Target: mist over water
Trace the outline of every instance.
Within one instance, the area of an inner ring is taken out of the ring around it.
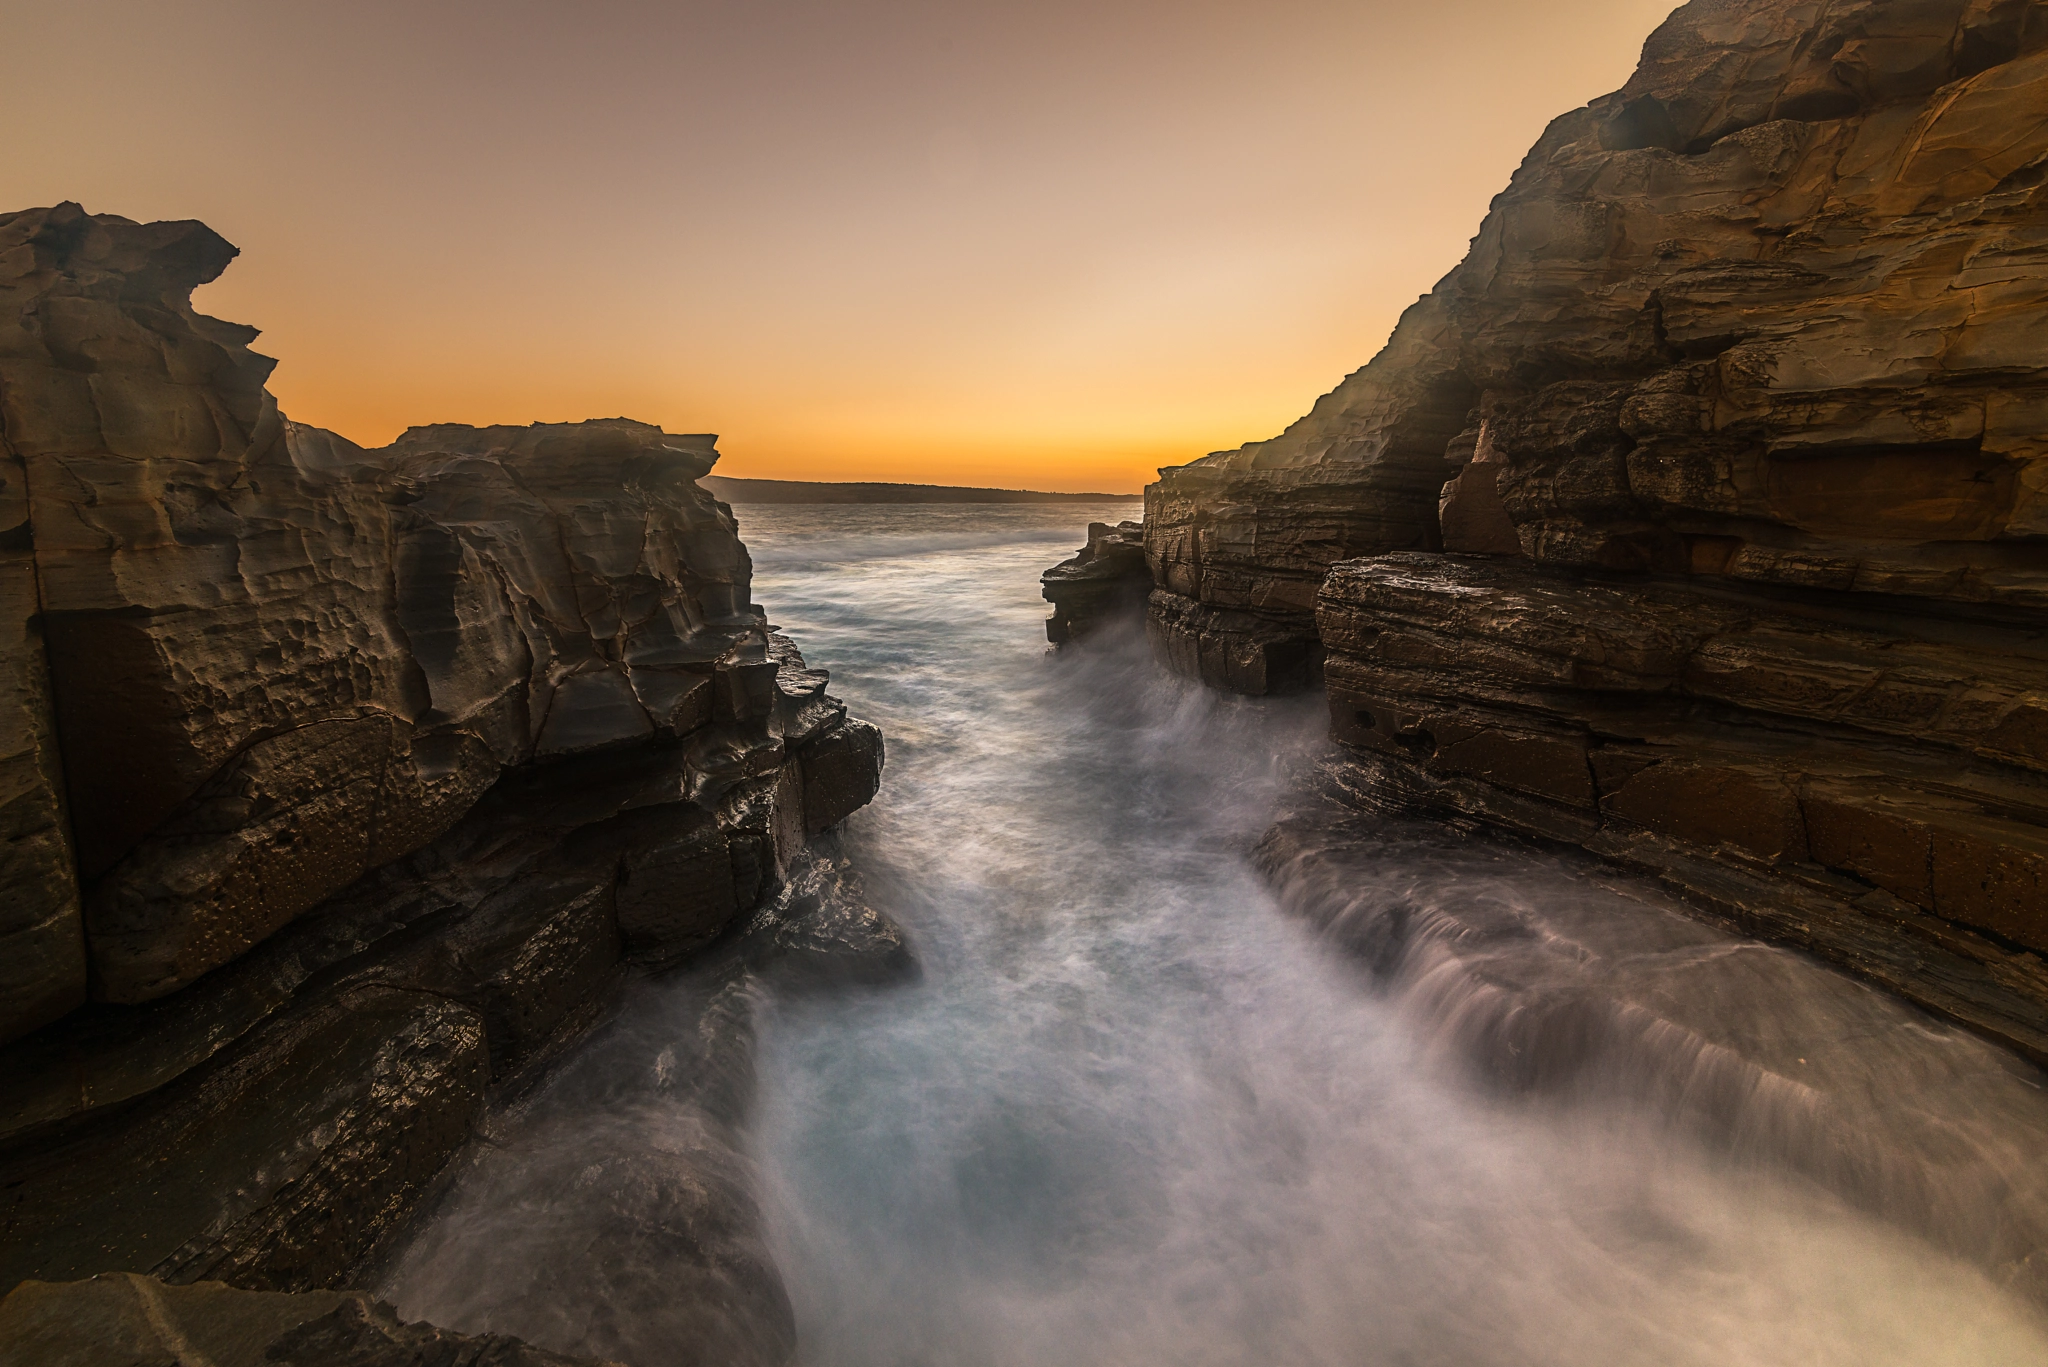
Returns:
[[[868,901],[906,926],[924,970],[916,983],[756,998],[755,1089],[743,1138],[808,1367],[965,1367],[1056,1364],[1991,1364],[2048,1362],[2048,1323],[2014,1285],[2048,1199],[2039,1186],[2048,1111],[2033,1071],[1798,956],[1725,937],[1580,864],[1423,823],[1363,824],[1350,866],[1281,869],[1291,911],[1253,866],[1253,849],[1328,754],[1321,699],[1227,699],[1161,676],[1136,639],[1048,657],[1036,575],[1079,543],[1083,523],[1137,515],[1123,504],[1096,507],[740,507],[760,601],[890,747],[882,794],[840,837]],[[687,979],[634,991],[612,1029],[559,1071],[574,1099],[504,1137],[415,1241],[388,1289],[405,1312],[578,1346],[526,1305],[542,1280],[494,1292],[506,1260],[612,1260],[576,1293],[660,1286],[661,1244],[612,1239],[631,1202],[599,1194],[584,1203],[548,1173],[590,1172],[660,1131],[666,994],[710,990]],[[1560,1081],[1516,1067],[1553,1044],[1514,1033],[1513,993],[1561,1000],[1606,973],[1669,1009],[1588,1019]],[[1390,906],[1408,938],[1394,958],[1365,951]],[[521,1252],[537,1203],[547,1209],[547,1249]]]

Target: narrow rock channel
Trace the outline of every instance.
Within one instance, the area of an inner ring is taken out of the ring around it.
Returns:
[[[1714,932],[1642,889],[1546,853],[1427,823],[1335,826],[1314,795],[1328,727],[1321,698],[1230,699],[1166,677],[1133,631],[1046,656],[1036,571],[1075,542],[1080,522],[1129,515],[1104,508],[741,508],[758,593],[890,737],[885,788],[825,854],[824,901],[858,897],[903,925],[922,972],[863,984],[755,978],[726,1001],[731,1031],[709,1030],[703,977],[649,983],[516,1115],[508,1115],[397,1264],[386,1292],[405,1315],[643,1363],[735,1360],[736,1325],[783,1325],[745,1351],[817,1366],[1016,1363],[2022,1363],[2048,1358],[2029,1238],[2044,1202],[2028,1171],[2048,1108],[2031,1068],[1809,959]],[[663,1224],[663,1211],[710,1206],[645,1177],[668,1152],[733,1185],[741,1225]],[[675,1094],[677,1051],[736,1039],[724,1097]]]

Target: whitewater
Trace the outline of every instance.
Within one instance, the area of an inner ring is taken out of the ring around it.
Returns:
[[[1079,544],[1084,523],[1138,515],[1122,502],[1099,506],[739,507],[759,601],[888,744],[883,790],[828,850],[860,897],[903,927],[920,972],[884,983],[749,989],[753,1041],[739,1170],[759,1204],[807,1367],[1024,1367],[1042,1364],[2009,1364],[2048,1362],[2048,1329],[2024,1266],[1996,1252],[2048,1202],[2034,1185],[2048,1110],[2035,1070],[1800,956],[1703,927],[1656,894],[1548,852],[1422,821],[1365,825],[1344,890],[1360,915],[1393,898],[1413,917],[1477,903],[1532,925],[1529,952],[1596,972],[1594,947],[1646,934],[1700,983],[1760,983],[1711,1004],[1784,1047],[1786,1069],[1829,1067],[1832,1091],[1789,1079],[1760,1139],[1747,1094],[1727,1124],[1699,1124],[1658,1070],[1700,1067],[1653,1051],[1558,1089],[1510,1084],[1470,1046],[1474,988],[1367,962],[1328,916],[1312,916],[1253,857],[1269,826],[1298,807],[1332,755],[1321,697],[1230,699],[1162,674],[1136,630],[1049,655],[1037,574]],[[587,1347],[607,1296],[650,1306],[632,1334],[635,1367],[700,1361],[699,1348],[662,1331],[659,1288],[686,1284],[659,1245],[619,1238],[623,1209],[582,1177],[617,1150],[687,1150],[693,1110],[664,1100],[706,983],[686,973],[637,983],[466,1170],[395,1261],[385,1292],[407,1316],[518,1333],[561,1351]],[[1909,1153],[1873,1136],[1891,1110],[1957,1116]],[[1882,1148],[1879,1178],[1840,1177],[1824,1155]],[[1880,1121],[1801,1099],[1856,1094]]]

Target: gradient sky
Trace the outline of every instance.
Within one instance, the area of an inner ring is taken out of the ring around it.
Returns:
[[[1530,0],[938,3],[934,0],[397,4],[368,0],[1,0],[0,109],[10,133],[0,168],[0,210],[77,200],[96,213],[205,220],[244,250],[222,280],[197,293],[201,309],[265,329],[257,349],[281,359],[271,384],[289,415],[379,445],[411,423],[560,420],[619,415],[722,436],[722,474],[799,479],[886,479],[1133,492],[1164,465],[1274,434],[1380,347],[1401,310],[1459,260],[1487,205],[1548,119],[1620,85],[1670,0]]]

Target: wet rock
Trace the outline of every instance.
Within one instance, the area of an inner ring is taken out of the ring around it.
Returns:
[[[659,1113],[594,1133],[560,1110],[499,1131],[523,1156],[512,1171],[478,1170],[474,1193],[517,1203],[518,1230],[491,1230],[480,1210],[455,1196],[454,1229],[436,1227],[415,1254],[436,1264],[414,1286],[437,1312],[508,1327],[528,1340],[575,1346],[577,1352],[635,1362],[777,1367],[795,1357],[794,1315],[764,1237],[753,1189],[756,1175],[735,1131],[713,1115],[686,1104],[647,1102]],[[604,1241],[603,1257],[591,1256],[593,1237]]]
[[[54,716],[50,705],[40,602],[30,536],[25,470],[17,455],[0,443],[0,891],[0,1040],[15,1036],[65,1014],[85,1000],[88,982],[84,932],[66,814]]]
[[[2033,719],[2048,678],[2048,660],[2034,626],[1925,603],[1878,612],[1860,596],[1782,593],[1764,602],[1737,590],[1710,596],[1686,581],[1577,573],[1509,559],[1398,555],[1342,563],[1332,570],[1318,605],[1334,734],[1356,756],[1357,786],[1378,802],[1454,811],[1585,847],[1657,878],[1743,928],[1816,951],[1948,1016],[2048,1060],[2048,757],[2035,742]]]
[[[1808,958],[1703,924],[1636,878],[1613,878],[1575,851],[1550,859],[1526,849],[1469,841],[1441,825],[1360,813],[1381,797],[1355,767],[1340,766],[1322,791],[1309,794],[1263,838],[1253,857],[1291,907],[1361,959],[1437,1050],[1502,1093],[1640,1108],[1737,1163],[1791,1171],[1985,1269],[2001,1283],[2036,1301],[2048,1295],[2038,1253],[2048,1235],[2048,1182],[2026,1146],[2012,1141],[2048,1122],[2039,1069]],[[1964,955],[1841,904],[1783,891],[1756,904],[1781,932],[1796,921],[1842,950],[1887,967],[1907,965],[1922,984],[1969,982]],[[1740,886],[1740,876],[1724,869],[1724,886]]]
[[[199,223],[141,224],[65,206],[0,216],[0,635],[0,1086],[0,1285],[120,1270],[286,1290],[335,1284],[374,1258],[469,1132],[486,1098],[589,1023],[625,963],[669,963],[704,948],[778,895],[810,840],[875,795],[883,746],[749,600],[751,566],[729,510],[695,483],[717,460],[715,440],[621,419],[524,427],[418,426],[379,451],[285,420],[263,386],[273,362],[247,349],[256,332],[193,312],[189,292],[225,269],[236,250]]]
[[[913,980],[922,972],[902,926],[867,902],[858,877],[840,860],[812,857],[792,879],[782,898],[750,932],[743,949],[747,961],[779,987],[814,987],[836,985],[878,985]]]
[[[365,984],[321,996],[141,1105],[90,1125],[14,1145],[0,1162],[5,1204],[0,1209],[0,1282],[73,1279],[109,1269],[143,1271],[173,1282],[219,1278],[252,1288],[298,1290],[329,1284],[403,1218],[434,1174],[463,1143],[484,1099],[491,1066],[483,1019],[466,1005],[420,991]]]
[[[1386,349],[1277,438],[1165,471],[1147,494],[1146,543],[1155,578],[1154,626],[1174,667],[1236,691],[1257,691],[1261,676],[1204,640],[1212,613],[1313,646],[1313,591],[1331,564],[1355,556],[1440,549],[1515,556],[1588,570],[1665,573],[1729,583],[2038,608],[2048,601],[2037,545],[2048,374],[2034,324],[2048,291],[2042,256],[2048,33],[2036,6],[1962,0],[1799,9],[1753,0],[1698,0],[1679,9],[1648,39],[1640,66],[1625,88],[1555,120],[1493,205],[1465,261],[1404,315]]]
[[[265,1367],[277,1363],[312,1367],[592,1367],[594,1360],[561,1356],[500,1335],[464,1336],[426,1325],[401,1323],[389,1308],[355,1292],[266,1293],[238,1290],[214,1281],[176,1287],[133,1274],[109,1274],[74,1283],[24,1282],[0,1302],[0,1338],[10,1367]]]
[[[391,1257],[380,1285],[408,1311],[437,1321],[494,1328],[560,1349],[637,1361],[780,1366],[795,1356],[795,1316],[769,1248],[744,1126],[754,1090],[755,1013],[782,995],[880,985],[914,979],[918,967],[901,929],[866,902],[846,861],[815,850],[796,856],[776,897],[709,953],[630,990],[622,1006],[568,1057],[504,1095],[478,1124],[485,1141],[470,1147],[431,1215]]]
[[[818,835],[841,824],[849,814],[870,802],[878,790],[884,755],[883,738],[879,728],[856,719],[851,719],[806,742],[798,752],[804,799],[804,830],[807,835]]]
[[[1108,619],[1137,615],[1152,587],[1150,570],[1145,560],[1143,523],[1126,521],[1114,526],[1092,522],[1087,529],[1087,543],[1077,554],[1042,574],[1042,594],[1055,608],[1046,625],[1047,638],[1055,647],[1086,635]]]

